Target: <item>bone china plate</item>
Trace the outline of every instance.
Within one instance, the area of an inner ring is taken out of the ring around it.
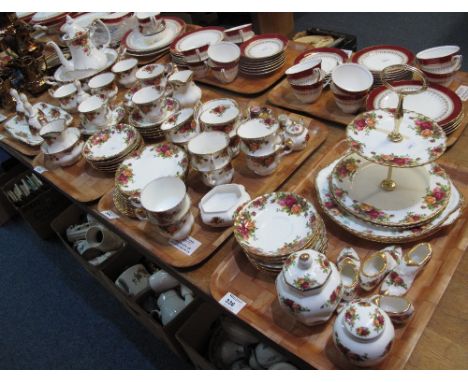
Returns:
[[[222,41],[224,37],[224,28],[220,27],[204,27],[206,28],[201,28],[183,35],[175,42],[175,50],[180,52],[197,48],[201,47],[201,46],[213,44]]]
[[[347,127],[347,138],[353,151],[357,152],[361,156],[373,162],[387,166],[400,167],[412,167],[421,166],[437,159],[443,154],[446,148],[446,135],[440,126],[428,117],[418,113],[405,110],[401,121],[400,130],[404,140],[397,142],[393,142],[387,137],[394,130],[394,117],[393,112],[387,109],[379,109],[359,114]]]
[[[241,45],[241,52],[243,56],[254,59],[265,59],[275,55],[283,51],[286,47],[288,41],[286,37],[282,35],[278,34],[263,34],[254,36],[253,38],[246,42]]]
[[[303,248],[310,240],[316,230],[317,222],[317,213],[312,203],[297,194],[285,192],[276,192],[258,197],[247,203],[238,213],[234,221],[234,235],[241,246],[254,255],[273,256],[280,256]]]
[[[107,160],[118,156],[123,153],[134,144],[138,137],[138,135],[134,127],[126,124],[120,124],[104,129],[93,135],[87,140],[83,149],[83,155],[87,160],[96,161]]]
[[[367,47],[355,53],[352,58],[352,62],[366,66],[370,71],[379,72],[389,66],[399,64],[411,64],[414,60],[414,54],[409,51],[409,50],[402,47],[390,45],[377,45],[375,46]]]
[[[404,99],[404,108],[425,115],[434,120],[440,125],[445,125],[458,117],[462,110],[462,102],[458,95],[448,88],[435,84],[430,84],[426,91],[418,94],[408,95]],[[385,86],[381,86],[373,90],[369,95],[367,102],[367,110],[387,108],[396,108],[398,101],[398,95]],[[421,85],[420,81],[409,80],[407,81],[396,81],[391,84],[399,90],[415,90],[419,89]]]
[[[434,233],[441,228],[447,225],[454,223],[460,214],[463,203],[463,198],[454,184],[451,184],[451,195],[447,207],[443,210],[441,214],[428,223],[420,226],[406,229],[404,228],[400,229],[391,227],[377,226],[362,220],[342,210],[336,203],[331,193],[329,185],[329,177],[340,158],[320,171],[316,178],[315,185],[317,193],[317,197],[322,209],[329,218],[342,228],[355,235],[368,240],[385,243],[401,243],[413,241],[427,236]]]
[[[366,221],[380,225],[401,227],[419,225],[435,217],[446,207],[450,197],[451,183],[443,169],[438,164],[428,164],[424,166],[403,169],[397,168],[393,170],[392,179],[396,182],[397,186],[394,191],[388,192],[381,189],[380,182],[386,178],[388,168],[365,160],[355,153],[351,153],[341,159],[333,169],[330,179],[330,185],[333,196],[340,206],[350,213]]]
[[[185,176],[188,165],[188,160],[187,155],[184,150],[175,145],[168,143],[160,143],[144,147],[142,151],[124,160],[117,170],[115,177],[115,186],[122,192],[128,195],[137,195],[150,182],[155,179],[166,176],[177,176],[181,177]]]

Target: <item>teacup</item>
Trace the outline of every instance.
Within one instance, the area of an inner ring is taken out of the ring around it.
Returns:
[[[344,113],[353,113],[358,111],[364,104],[365,99],[369,91],[373,84],[373,78],[372,74],[365,66],[353,63],[345,63],[334,68],[331,75],[332,82],[330,87],[333,93],[337,105]]]
[[[237,133],[241,140],[241,150],[252,156],[262,156],[270,154],[276,150],[281,141],[279,137],[279,124],[274,118],[253,118],[242,123],[239,127]]]
[[[178,280],[164,270],[159,270],[151,275],[149,279],[149,284],[152,290],[157,294],[164,292],[170,289],[176,288],[179,284]]]
[[[269,175],[276,171],[279,165],[281,157],[292,152],[292,148],[288,145],[282,145],[270,153],[260,156],[253,156],[246,153],[246,160],[248,168],[258,175],[263,176]]]
[[[285,73],[290,84],[299,85],[308,84],[316,82],[319,77],[320,79],[321,69],[321,64],[322,60],[319,58],[315,58],[302,63],[297,64],[287,69]]]
[[[452,72],[446,73],[435,73],[422,70],[429,83],[438,84],[446,87],[450,86],[450,85],[454,79],[458,69],[457,70]]]
[[[98,249],[94,247],[89,243],[85,240],[79,240],[74,243],[74,247],[79,254],[86,260],[90,260],[100,255],[101,255],[102,252]]]
[[[242,359],[247,357],[246,350],[243,346],[235,343],[229,340],[224,340],[219,346],[216,350],[219,355],[220,359],[224,365],[230,365],[237,360]]]
[[[170,290],[163,293],[158,297],[157,304],[160,309],[156,309],[151,313],[156,313],[161,320],[163,326],[167,325],[171,321],[186,307],[185,303],[174,290]]]
[[[135,296],[147,291],[150,290],[149,281],[150,275],[146,269],[143,264],[136,264],[126,270],[119,276],[115,282],[115,285],[125,292],[130,296]]]
[[[87,222],[85,223],[71,226],[67,228],[66,233],[67,240],[70,242],[74,242],[80,240],[84,240],[86,236],[86,233],[90,228],[93,224]]]
[[[209,132],[203,132],[188,142],[187,148],[191,157],[191,164],[194,169],[205,172],[219,169],[227,165],[231,160],[231,156],[229,146],[230,141],[229,136],[225,133],[217,131],[213,131]]]
[[[132,102],[136,109],[138,110],[142,120],[145,123],[153,123],[158,121],[162,116],[163,112],[163,108],[164,92],[157,88],[153,86],[146,86],[137,91],[132,97]]]
[[[101,225],[94,225],[89,228],[86,232],[85,237],[86,241],[90,244],[91,247],[96,248],[103,252],[110,251],[118,249],[122,247],[123,243],[122,239],[117,235],[111,231]]]
[[[252,25],[250,22],[249,24],[245,24],[235,27],[224,30],[225,41],[239,41],[244,42],[246,41],[254,35],[254,33],[252,29]]]
[[[115,82],[116,74],[109,72],[105,72],[107,73],[102,73],[97,75],[93,77],[89,80],[88,85],[91,94],[100,96],[105,99],[113,99],[117,94],[118,88]]]
[[[209,187],[214,187],[220,185],[232,183],[231,182],[234,175],[234,169],[231,162],[228,162],[227,164],[219,169],[208,171],[202,171],[200,172],[202,176],[202,180],[205,185]]]
[[[145,186],[141,192],[140,197],[131,197],[130,202],[137,210],[137,217],[141,220],[148,220],[154,224],[163,226],[172,224],[181,219],[181,216],[187,212],[190,208],[190,198],[188,197],[186,187],[183,181],[178,177],[169,176],[159,178],[152,181]]]
[[[43,126],[39,132],[39,134],[48,144],[52,144],[52,142],[56,140],[66,128],[66,120],[62,118],[61,118],[49,122]]]
[[[135,75],[138,80],[140,81],[143,86],[166,86],[166,79],[165,77],[168,72],[172,71],[172,65],[154,64],[148,64],[138,69]]]
[[[288,80],[291,87],[297,99],[303,103],[313,103],[319,98],[322,93],[325,74],[322,70],[319,69],[319,72],[315,72],[313,77],[310,80],[298,83],[294,80]]]
[[[239,69],[240,49],[236,44],[228,42],[221,42],[211,45],[208,49],[208,56],[209,58],[208,63],[216,79],[223,83],[230,83],[237,77]]]
[[[200,79],[206,77],[208,73],[210,68],[206,61],[203,61],[199,62],[191,63],[187,63],[188,68],[192,71],[195,78]]]
[[[190,203],[189,203],[188,211],[179,219],[173,223],[168,225],[157,225],[155,221],[152,220],[151,216],[149,220],[154,224],[156,230],[162,238],[169,240],[173,240],[178,241],[182,240],[189,236],[190,233],[194,224],[194,217],[190,209]]]
[[[102,127],[107,123],[107,119],[109,110],[108,103],[107,99],[102,99],[100,96],[94,95],[84,100],[84,101],[79,104],[78,108],[78,112],[81,114],[83,122],[87,128],[98,127]]]
[[[127,88],[131,88],[137,80],[136,75],[138,68],[138,60],[134,58],[129,58],[119,61],[113,65],[111,71],[117,75],[117,80],[119,84]]]
[[[78,104],[78,90],[73,83],[68,83],[63,85],[62,85],[55,89],[54,90],[50,89],[49,92],[52,97],[58,101],[61,108],[67,111],[74,112],[77,110]]]
[[[165,134],[167,140],[173,143],[182,145],[186,143],[199,134],[200,130],[199,126],[194,116],[194,110],[190,108],[184,108],[174,114],[170,117],[161,125],[161,129]]]
[[[262,367],[267,368],[271,366],[276,363],[286,361],[286,358],[276,350],[270,346],[263,343],[259,343],[255,348],[254,352],[257,361]]]
[[[139,32],[145,36],[150,36],[158,33],[164,30],[165,24],[160,12],[135,12],[134,14],[138,22],[138,26]]]
[[[426,49],[417,53],[416,58],[419,65],[422,70],[427,73],[438,74],[446,74],[458,71],[461,68],[463,57],[460,53],[460,47],[453,45],[447,45],[443,46],[439,46]]]

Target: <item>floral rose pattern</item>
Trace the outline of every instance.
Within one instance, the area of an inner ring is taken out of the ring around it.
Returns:
[[[385,321],[384,316],[376,309],[372,315],[371,313],[371,317],[373,320],[374,331],[379,332],[380,332],[383,330]]]
[[[130,182],[133,181],[134,174],[131,166],[126,164],[122,164],[120,167],[118,172],[116,176],[117,183],[120,185],[126,185]]]
[[[369,354],[365,353],[363,355],[352,352],[350,349],[343,345],[339,339],[338,334],[336,331],[334,337],[337,348],[349,359],[356,362],[363,362],[368,360],[368,355]]]
[[[351,306],[346,311],[344,316],[344,320],[349,324],[351,328],[353,328],[356,320],[359,319],[359,316],[357,312],[355,307]]]
[[[328,260],[323,256],[321,256],[316,259],[318,260],[316,260],[320,267],[323,272],[324,273],[328,273],[330,270],[330,264]]]
[[[302,312],[307,312],[311,310],[305,307],[292,300],[281,296],[281,300],[284,305],[289,308],[292,313],[296,314]]]
[[[278,193],[278,198],[277,200],[279,205],[282,206],[282,211],[286,212],[290,215],[299,215],[305,211],[308,207],[306,202],[302,198],[298,199],[295,195],[292,194]]]
[[[355,201],[352,205],[353,210],[365,218],[370,219],[374,221],[385,222],[389,221],[394,215],[388,214],[370,205],[365,203],[360,203]]]
[[[75,38],[71,41],[71,45],[74,47],[80,47],[86,56],[90,56],[91,54],[90,46],[89,44],[89,40],[86,32],[80,31],[81,32],[77,32]]]
[[[403,279],[397,272],[393,271],[391,271],[386,279],[385,283],[390,286],[400,287],[405,289],[406,290],[408,289],[407,285]]]
[[[337,165],[334,172],[336,177],[341,181],[346,178],[348,178],[352,179],[352,177],[355,173],[358,167],[358,165],[361,161],[358,159],[352,158],[348,158]]]
[[[250,212],[246,211],[242,214],[238,216],[238,224],[236,224],[235,231],[237,235],[240,235],[243,240],[247,240],[254,236],[254,235],[256,228],[255,223],[251,216]]]
[[[356,329],[356,334],[361,337],[365,337],[369,336],[370,332],[370,330],[366,327],[359,327],[357,328]]]
[[[215,114],[216,116],[221,117],[225,112],[225,111],[229,109],[230,107],[229,105],[225,105],[221,104],[211,109],[210,112],[211,114]]]
[[[432,121],[432,120],[426,117],[420,117],[422,118],[415,119],[415,129],[417,133],[421,136],[425,138],[429,138],[434,141],[435,139],[439,139],[441,136],[441,130],[437,128],[436,127]]]
[[[173,156],[174,154],[173,148],[171,145],[167,144],[159,144],[161,145],[157,145],[154,147],[154,151],[158,154],[159,157],[164,157],[168,158]]]
[[[372,152],[370,153],[373,154],[373,158],[377,163],[385,165],[391,165],[399,167],[408,167],[415,166],[421,158],[412,158],[408,156],[399,156],[391,154],[381,154],[377,155],[376,153]]]
[[[296,255],[291,255],[284,261],[283,266],[283,270],[286,271],[292,266],[295,266],[296,262]]]
[[[443,185],[437,182],[437,186],[431,190],[427,189],[427,194],[424,198],[425,205],[431,210],[437,209],[438,208],[447,201],[449,194],[450,189],[448,185]]]
[[[438,158],[445,150],[446,146],[442,144],[433,148],[429,148],[427,149],[429,153],[430,159],[432,159],[433,160]]]
[[[355,119],[350,126],[352,131],[355,133],[363,132],[367,135],[368,135],[370,130],[375,129],[377,121],[377,118],[382,118],[381,116],[377,116],[375,112],[370,112],[362,115],[362,117],[358,119]]]
[[[317,285],[317,281],[316,280],[311,278],[309,274],[306,274],[302,277],[298,278],[293,281],[293,285],[297,288],[303,291],[305,291],[312,288]]]
[[[342,294],[342,286],[340,285],[334,289],[329,298],[323,305],[321,305],[320,309],[322,309],[334,306],[335,305],[341,300]]]

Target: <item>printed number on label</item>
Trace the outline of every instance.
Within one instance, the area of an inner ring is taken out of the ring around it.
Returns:
[[[237,315],[243,308],[246,304],[246,302],[245,302],[231,292],[229,292],[219,300],[219,303],[233,313]]]

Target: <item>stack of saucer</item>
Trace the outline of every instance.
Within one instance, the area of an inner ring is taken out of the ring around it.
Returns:
[[[414,54],[407,49],[399,46],[389,45],[374,45],[358,51],[352,56],[351,61],[365,66],[370,70],[374,78],[374,87],[382,85],[381,74],[382,70],[391,65],[404,64],[412,65],[415,58]],[[403,68],[401,69],[396,69],[388,73],[386,78],[388,81],[407,80],[412,79],[412,73]]]
[[[91,136],[86,142],[83,148],[83,155],[89,164],[94,168],[100,171],[107,172],[114,172],[125,158],[137,150],[141,149],[144,144],[140,134],[134,127],[126,124],[119,124],[100,131]]]
[[[288,41],[287,37],[279,34],[261,34],[253,37],[241,45],[240,72],[245,75],[254,76],[263,76],[274,72],[281,67],[282,67],[285,61],[285,52]]]
[[[450,89],[441,85],[433,84],[429,84],[427,88],[424,92],[405,96],[405,109],[414,111],[427,116],[437,122],[447,135],[452,133],[459,128],[464,117],[463,108],[463,104],[459,96]],[[396,108],[398,101],[398,95],[383,85],[373,90],[369,95],[367,101],[367,110],[371,110],[385,108]],[[404,89],[413,91],[421,87],[421,82],[414,80],[409,80],[405,81],[395,81],[390,84],[397,90]]]
[[[234,235],[250,262],[258,269],[271,272],[280,272],[284,262],[290,254],[302,249],[310,248],[325,254],[328,243],[324,224],[311,202],[294,193],[284,192],[276,192],[257,197],[244,205],[238,212],[234,219]]]
[[[169,143],[161,143],[147,146],[142,150],[129,157],[122,162],[116,172],[115,177],[115,186],[113,194],[114,203],[119,212],[132,218],[136,217],[135,212],[136,208],[130,198],[139,196],[143,188],[151,181],[158,178],[169,176],[176,176],[184,178],[188,168],[188,157],[184,150],[177,146]]]
[[[165,135],[161,128],[162,123],[168,119],[172,115],[179,110],[179,102],[173,98],[167,97],[162,101],[161,112],[161,117],[157,120],[153,122],[146,122],[137,108],[134,108],[130,114],[128,119],[130,124],[136,128],[145,140],[154,140],[159,139],[164,137]]]

